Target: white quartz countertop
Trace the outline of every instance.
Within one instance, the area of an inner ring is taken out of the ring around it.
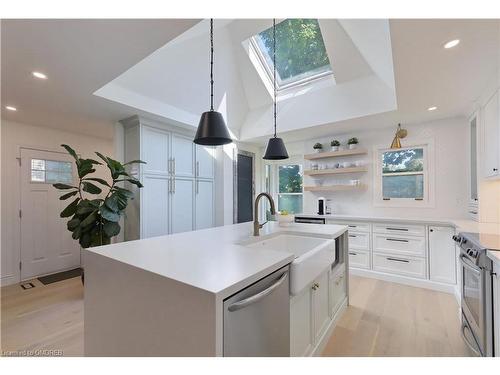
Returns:
[[[114,244],[86,250],[133,266],[214,293],[223,298],[232,294],[293,261],[293,254],[286,252],[245,247],[238,244],[252,236],[253,228],[253,222],[225,226]],[[287,227],[281,227],[275,222],[269,222],[261,230],[261,236],[278,232],[287,232],[299,234],[316,234],[331,238],[335,238],[345,232],[348,227],[340,225],[313,225],[292,223]]]

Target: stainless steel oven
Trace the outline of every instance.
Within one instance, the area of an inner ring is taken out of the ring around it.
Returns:
[[[461,272],[461,288],[462,334],[466,343],[475,354],[481,356],[493,356],[494,352],[493,343],[493,306],[492,277],[492,262],[487,256],[486,251],[471,233],[461,233],[453,238],[460,244],[460,252],[459,257]]]

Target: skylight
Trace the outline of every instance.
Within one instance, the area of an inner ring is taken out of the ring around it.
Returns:
[[[330,64],[319,25],[317,19],[287,19],[276,25],[276,52],[277,86],[279,90],[285,88],[327,75],[332,74],[332,70]],[[263,64],[272,80],[273,64],[273,32],[272,27],[256,35],[252,39],[254,46],[258,51]]]

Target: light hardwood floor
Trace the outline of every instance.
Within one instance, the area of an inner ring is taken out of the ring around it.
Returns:
[[[340,320],[323,352],[323,356],[466,356],[470,354],[460,336],[457,303],[452,295],[372,279],[350,276],[350,305]],[[83,290],[79,277],[43,286],[38,280],[33,281],[37,288],[24,290],[18,285],[1,288],[1,349],[4,354],[9,351],[41,350],[61,350],[64,356],[83,356]]]
[[[453,295],[374,279],[350,276],[350,305],[340,319],[330,339],[323,352],[323,356],[470,356],[470,352],[461,338],[459,314],[459,307]]]

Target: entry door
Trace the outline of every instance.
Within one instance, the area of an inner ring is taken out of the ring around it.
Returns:
[[[80,266],[80,247],[77,241],[73,240],[66,226],[67,219],[60,218],[59,214],[72,200],[72,198],[64,201],[59,200],[61,193],[51,185],[57,182],[72,184],[76,182],[76,173],[71,156],[60,153],[25,149],[21,149],[21,279],[23,280]]]
[[[236,201],[236,210],[237,208],[236,222],[241,223],[251,221],[253,220],[253,214],[252,207],[253,203],[254,183],[253,178],[254,174],[253,167],[253,154],[240,151],[237,155],[237,166],[236,170],[237,174],[236,183],[237,183],[236,190],[237,194]]]

